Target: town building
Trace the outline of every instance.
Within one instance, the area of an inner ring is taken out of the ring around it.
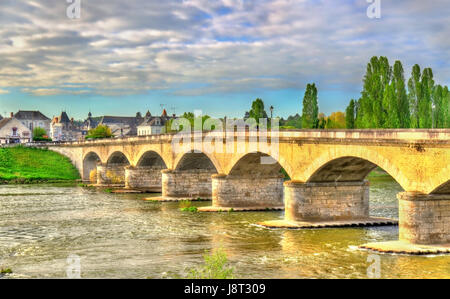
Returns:
[[[88,117],[84,122],[82,128],[83,130],[88,131],[97,127],[101,119],[101,117],[92,117],[92,113],[90,112],[88,113]]]
[[[58,117],[53,117],[50,128],[50,135],[53,141],[76,141],[82,139],[85,134],[80,126],[75,123],[73,118],[69,119],[67,113],[63,111]]]
[[[41,111],[23,111],[19,110],[16,114],[11,113],[11,118],[13,117],[18,120],[30,130],[30,132],[33,132],[33,129],[37,127],[43,128],[47,133],[48,135],[50,132],[50,128],[51,120],[40,112]]]
[[[112,134],[116,137],[122,137],[137,136],[137,128],[140,123],[144,120],[139,112],[138,112],[135,117],[111,116],[103,116],[97,125],[104,125],[108,126],[111,130]]]
[[[0,121],[0,144],[15,144],[26,143],[31,142],[32,136],[31,130],[27,127],[20,121],[13,117],[14,118],[2,118]]]
[[[165,108],[161,116],[152,116],[150,111],[147,112],[144,119],[141,123],[137,128],[137,132],[138,136],[157,135],[166,133],[166,125],[171,119],[176,119],[175,115],[169,117]]]

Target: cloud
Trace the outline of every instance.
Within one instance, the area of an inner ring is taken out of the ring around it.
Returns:
[[[138,94],[150,90],[167,90],[179,95],[199,95],[219,93],[234,93],[262,89],[304,88],[307,83],[314,81],[322,88],[359,89],[367,61],[374,55],[385,55],[393,62],[398,59],[404,62],[407,73],[414,63],[433,68],[437,81],[448,84],[450,76],[450,41],[450,26],[447,20],[450,9],[445,0],[437,0],[432,3],[416,0],[382,1],[382,19],[373,21],[366,16],[367,2],[363,0],[333,1],[291,0],[214,0],[120,1],[116,0],[82,1],[81,20],[69,20],[66,16],[66,2],[58,0],[31,1],[17,0],[4,2],[0,14],[0,86],[22,88],[25,92],[39,96],[88,93],[106,95]],[[205,88],[179,87],[200,84]],[[69,83],[80,88],[66,88]]]
[[[0,87],[0,94],[8,94],[11,93],[7,90],[1,89]]]

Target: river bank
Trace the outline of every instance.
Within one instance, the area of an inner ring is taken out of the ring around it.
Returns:
[[[72,164],[68,158],[54,152],[45,149],[29,148],[19,146],[8,148],[0,148],[0,184],[39,184],[44,183],[75,182],[81,180],[78,171]]]

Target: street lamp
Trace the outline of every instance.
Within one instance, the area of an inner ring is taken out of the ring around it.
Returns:
[[[271,116],[271,120],[273,118],[273,114],[274,108],[272,105],[270,108]]]

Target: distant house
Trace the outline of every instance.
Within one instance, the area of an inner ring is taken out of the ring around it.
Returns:
[[[47,133],[48,135],[50,132],[50,128],[51,120],[40,112],[41,111],[18,111],[15,115],[11,115],[11,117],[13,117],[18,120],[24,125],[25,125],[32,133],[34,128],[39,127],[44,129]]]
[[[103,116],[99,121],[98,125],[106,125],[111,129],[112,133],[115,137],[119,137],[136,136],[137,134],[137,128],[139,124],[143,121],[142,115],[138,112],[135,117],[110,116]]]
[[[88,117],[84,122],[82,128],[83,130],[88,131],[97,127],[101,119],[101,117],[92,117],[92,113],[90,112],[88,113]]]
[[[20,121],[15,118],[2,118],[0,121],[0,144],[14,144],[31,142],[32,136],[30,129],[27,127]]]
[[[73,118],[70,120],[66,112],[62,112],[59,117],[54,117],[51,122],[50,131],[50,135],[53,141],[76,141],[82,138],[83,134],[83,130],[75,123]]]
[[[144,119],[138,127],[137,126],[138,136],[156,135],[165,133],[166,124],[172,119],[176,118],[175,114],[171,117],[167,116],[167,112],[164,108],[163,114],[160,116],[152,116],[150,112],[148,111]]]

